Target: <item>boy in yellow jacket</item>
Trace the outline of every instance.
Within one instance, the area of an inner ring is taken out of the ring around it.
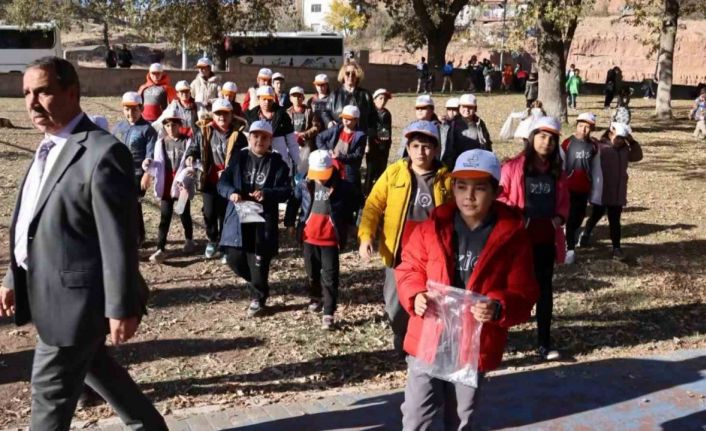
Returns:
[[[407,327],[408,315],[399,303],[394,273],[394,269],[400,262],[401,250],[416,226],[428,218],[434,208],[447,202],[451,197],[451,181],[448,170],[436,157],[439,149],[439,134],[437,125],[430,121],[419,120],[411,123],[403,132],[407,140],[406,149],[408,156],[389,166],[375,184],[365,203],[358,232],[360,243],[359,254],[363,260],[370,260],[373,253],[373,239],[382,221],[381,236],[379,240],[379,251],[385,267],[384,299],[386,312],[390,321],[394,336],[394,349],[403,356],[402,345]]]

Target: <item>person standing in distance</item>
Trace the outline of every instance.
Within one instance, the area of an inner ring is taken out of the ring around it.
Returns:
[[[135,334],[145,307],[146,285],[139,272],[138,251],[137,189],[134,184],[133,156],[124,144],[91,122],[80,107],[80,87],[76,71],[68,61],[55,57],[44,57],[29,64],[23,76],[23,92],[28,113],[33,123],[44,135],[20,189],[10,228],[10,265],[0,289],[0,316],[14,316],[18,325],[34,322],[38,335],[32,370],[32,406],[30,428],[34,430],[69,430],[72,418],[84,381],[111,405],[128,427],[141,430],[167,430],[164,420],[125,370],[109,355],[105,345],[105,337],[108,333],[114,346],[126,342]]]

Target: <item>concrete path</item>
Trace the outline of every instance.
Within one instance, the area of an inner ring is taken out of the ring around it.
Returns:
[[[515,372],[490,377],[482,388],[474,430],[551,430],[582,431],[589,430],[612,431],[651,430],[674,431],[706,431],[706,349],[675,352],[665,356],[611,359],[582,363],[558,365],[547,369]],[[240,431],[401,430],[400,404],[404,400],[401,392],[372,394],[345,394],[305,403],[278,404],[243,410],[209,408],[184,411],[167,418],[171,431],[213,431],[217,430]],[[104,431],[119,431],[124,429],[114,418],[89,429]]]

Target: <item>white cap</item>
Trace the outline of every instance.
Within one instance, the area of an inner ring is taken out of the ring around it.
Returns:
[[[327,75],[325,74],[319,74],[315,76],[313,84],[318,85],[327,84],[329,83],[329,79]]]
[[[446,108],[449,109],[458,109],[460,101],[459,98],[452,98],[448,99],[445,105]]]
[[[163,72],[163,68],[162,64],[158,63],[152,63],[149,67],[149,72],[159,72],[159,73]]]
[[[90,120],[99,127],[106,131],[109,131],[109,123],[106,117],[101,115],[89,115]]]
[[[285,76],[281,73],[277,72],[272,75],[272,79],[273,81],[279,79],[285,80]]]
[[[220,98],[214,100],[211,111],[215,113],[215,112],[224,111],[232,112],[233,110],[232,104],[226,99]]]
[[[425,120],[417,120],[409,124],[403,131],[405,138],[409,139],[413,134],[417,133],[426,135],[430,137],[434,138],[438,145],[440,140],[439,135],[439,128],[434,122]]]
[[[531,131],[533,132],[538,130],[548,132],[556,135],[560,135],[561,131],[561,125],[559,121],[555,118],[547,116],[543,116],[536,119],[531,127]]]
[[[415,108],[424,107],[434,106],[434,103],[430,95],[421,95],[416,98],[415,104]]]
[[[499,160],[492,152],[480,149],[472,149],[462,153],[457,159],[451,176],[455,178],[482,178],[490,176],[499,182],[501,177],[501,168]]]
[[[595,126],[596,122],[596,115],[592,113],[581,113],[577,118],[576,122],[580,122],[582,121],[590,124],[591,125]]]
[[[298,86],[294,86],[296,87],[292,87],[289,91],[289,95],[299,94],[304,95],[305,93],[303,88]]]
[[[266,98],[275,99],[275,93],[273,87],[266,85],[264,86],[259,86],[256,91],[256,96],[259,98]]]
[[[257,78],[265,78],[271,81],[273,74],[270,68],[263,68],[259,70]]]
[[[350,119],[358,119],[360,116],[360,111],[358,107],[353,105],[348,105],[343,108],[342,114],[341,112],[340,116],[341,118]]]
[[[626,124],[617,122],[613,122],[612,124],[611,122],[611,128],[617,136],[622,137],[624,138],[629,136],[632,132],[632,131],[630,126]]]
[[[262,132],[271,135],[273,134],[273,131],[272,127],[269,122],[260,120],[259,120],[252,123],[249,128],[249,133],[256,132]]]
[[[459,102],[459,106],[477,106],[477,101],[476,97],[472,94],[464,94],[460,97]]]
[[[391,98],[392,96],[390,92],[383,88],[379,88],[381,89],[376,90],[373,95],[373,99],[374,99],[381,95],[387,95],[388,98]]]
[[[175,105],[169,105],[165,111],[163,113],[161,117],[162,119],[162,123],[166,122],[168,120],[177,120],[181,122],[182,122],[184,121],[183,117],[179,111],[177,110]]]
[[[130,91],[123,94],[122,99],[122,106],[137,106],[143,104],[142,97],[138,93],[133,91]]]
[[[333,160],[328,150],[316,150],[311,152],[308,158],[308,179],[314,179],[325,180],[329,179],[333,171]]]
[[[188,82],[184,80],[180,80],[182,81],[177,82],[175,86],[175,90],[178,91],[190,91],[190,86]]]
[[[213,65],[212,61],[209,58],[205,57],[201,57],[197,62],[196,66],[197,68],[204,67],[212,67]]]
[[[237,93],[238,89],[237,84],[231,81],[227,81],[229,82],[224,83],[221,90],[222,93],[230,92],[231,93]]]

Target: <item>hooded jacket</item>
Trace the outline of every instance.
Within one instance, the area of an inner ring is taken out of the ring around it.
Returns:
[[[481,332],[479,370],[485,372],[495,369],[501,362],[507,339],[508,328],[527,321],[540,292],[534,276],[531,246],[525,230],[522,215],[501,203],[495,202],[493,208],[497,219],[465,289],[479,293],[499,302],[502,308],[499,320],[484,323]],[[407,245],[402,251],[402,261],[395,270],[399,300],[401,305],[410,315],[407,331],[404,342],[404,350],[412,356],[418,356],[425,317],[417,316],[414,311],[414,302],[416,295],[425,291],[427,281],[433,281],[451,286],[455,267],[455,252],[453,248],[454,216],[457,210],[455,202],[450,202],[435,209],[430,218],[415,229]],[[440,334],[443,328],[439,328],[435,334]],[[443,323],[436,322],[437,327]]]
[[[300,162],[299,147],[295,137],[293,125],[291,119],[284,108],[275,104],[273,117],[270,122],[273,130],[272,150],[277,152],[282,155],[283,160],[291,170],[293,174]],[[260,106],[258,105],[247,111],[246,117],[249,125],[259,120],[262,111]]]
[[[146,82],[139,87],[138,92],[143,100],[143,105],[144,109],[142,115],[144,119],[150,122],[156,121],[169,104],[176,98],[176,91],[170,84],[170,78],[166,73],[162,73],[160,80],[157,82],[152,81],[149,72],[146,75]]]
[[[628,167],[629,162],[637,162],[643,159],[643,153],[641,147],[637,141],[630,139],[630,144],[619,148],[612,145],[606,136],[597,144],[597,153],[592,162],[592,186],[590,200],[593,205],[612,206],[625,206],[627,201]]]
[[[219,90],[221,81],[221,77],[218,75],[213,75],[207,79],[202,76],[199,72],[190,85],[191,93],[196,102],[206,107],[210,107],[211,103],[210,101],[219,97]]]
[[[356,130],[349,145],[347,154],[340,154],[335,158],[344,164],[344,177],[350,182],[360,189],[361,175],[360,170],[366,146],[366,135],[361,130]],[[318,149],[333,151],[338,143],[339,137],[344,128],[343,124],[330,128],[316,136],[316,145]]]

